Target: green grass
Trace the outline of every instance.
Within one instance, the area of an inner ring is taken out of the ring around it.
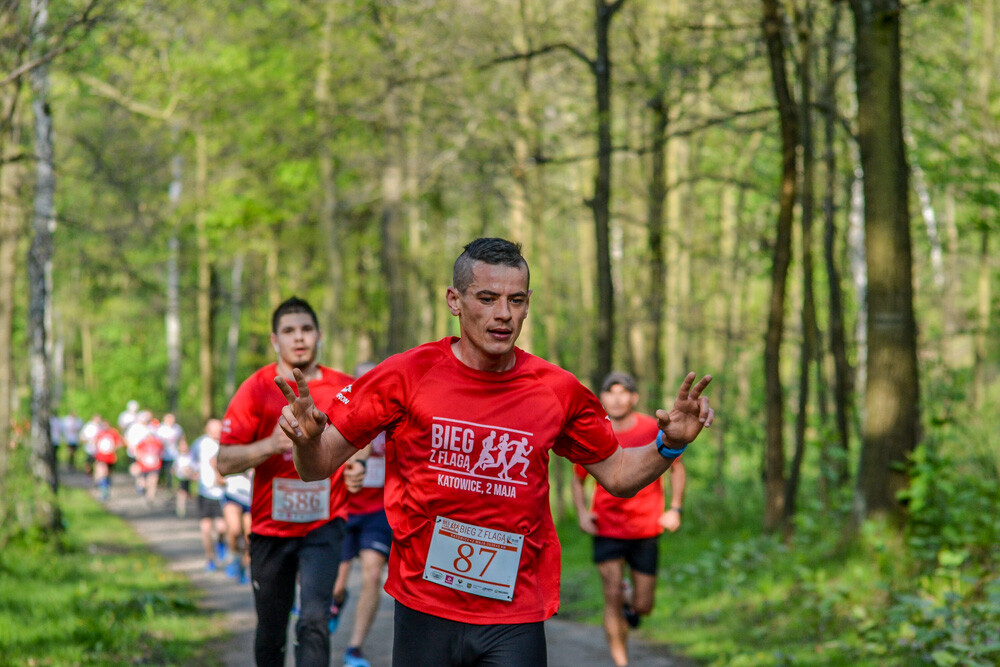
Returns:
[[[0,665],[112,665],[133,664],[210,666],[221,664],[209,648],[227,638],[223,618],[197,609],[197,593],[182,575],[171,572],[163,559],[149,552],[135,533],[123,521],[106,513],[84,490],[64,488],[59,495],[67,531],[54,543],[22,536],[8,543],[0,553]]]
[[[803,507],[794,538],[789,543],[761,535],[759,490],[731,487],[731,501],[721,501],[696,483],[689,487],[682,531],[662,536],[655,610],[634,634],[650,641],[670,645],[674,651],[704,664],[732,667],[782,665],[849,665],[857,667],[907,665],[996,665],[1000,661],[1000,579],[995,532],[983,531],[965,541],[992,545],[994,557],[982,556],[977,564],[954,547],[941,548],[930,562],[913,558],[913,539],[871,522],[857,539],[844,543],[841,538],[842,515],[824,517],[819,506]],[[591,557],[591,538],[581,532],[571,515],[558,524],[563,550],[562,616],[600,626],[602,603],[600,579]],[[997,501],[979,514],[995,518]]]

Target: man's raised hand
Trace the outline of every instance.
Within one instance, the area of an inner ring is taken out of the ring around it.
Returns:
[[[281,428],[296,445],[317,444],[328,422],[327,416],[317,408],[310,394],[308,385],[302,372],[298,369],[293,369],[293,374],[298,390],[298,396],[294,393],[284,377],[279,376],[275,378],[275,382],[285,397],[289,404],[283,407],[278,423]]]
[[[676,449],[682,448],[696,438],[703,428],[710,427],[714,419],[715,414],[703,392],[712,380],[710,375],[705,376],[695,384],[695,372],[690,372],[683,381],[672,409],[668,411],[661,409],[656,412],[659,428],[664,434],[664,439],[669,446]]]

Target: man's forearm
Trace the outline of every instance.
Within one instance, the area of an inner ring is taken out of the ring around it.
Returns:
[[[618,497],[632,497],[647,485],[660,478],[670,467],[675,459],[662,457],[654,443],[643,447],[618,448],[615,453],[602,461],[584,466],[593,477],[610,493]]]
[[[297,471],[301,479],[305,481],[312,481],[324,479],[330,476],[343,464],[354,455],[358,453],[358,449],[345,438],[334,426],[330,425],[321,435],[317,442],[305,444],[296,444],[293,448],[293,460]]]
[[[277,452],[272,438],[267,438],[248,445],[221,445],[217,460],[217,464],[220,474],[225,475],[237,474],[258,466]]]

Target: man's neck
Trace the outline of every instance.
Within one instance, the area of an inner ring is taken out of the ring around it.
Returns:
[[[491,357],[475,354],[473,350],[469,349],[464,349],[462,345],[462,338],[451,344],[451,348],[456,358],[463,364],[475,370],[487,372],[504,372],[513,368],[516,363],[516,355],[513,349],[508,354],[496,357]]]
[[[635,417],[635,413],[630,411],[627,414],[620,418],[613,418],[609,416],[612,426],[614,432],[618,432],[627,431],[635,425],[636,418]]]
[[[319,366],[316,362],[312,362],[307,366],[299,369],[302,373],[306,381],[312,381],[318,379],[322,376]],[[277,371],[279,375],[290,381],[294,380],[293,372],[293,367],[289,365],[279,358],[277,364]]]

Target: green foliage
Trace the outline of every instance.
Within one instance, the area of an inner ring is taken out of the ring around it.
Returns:
[[[198,610],[193,591],[181,575],[172,573],[161,559],[146,552],[137,536],[120,520],[110,515],[83,490],[69,488],[61,496],[67,530],[57,542],[39,540],[26,533],[17,536],[0,549],[0,665],[50,664],[57,665],[186,664],[207,666],[220,664],[207,645],[223,640],[225,632],[222,620]]]

